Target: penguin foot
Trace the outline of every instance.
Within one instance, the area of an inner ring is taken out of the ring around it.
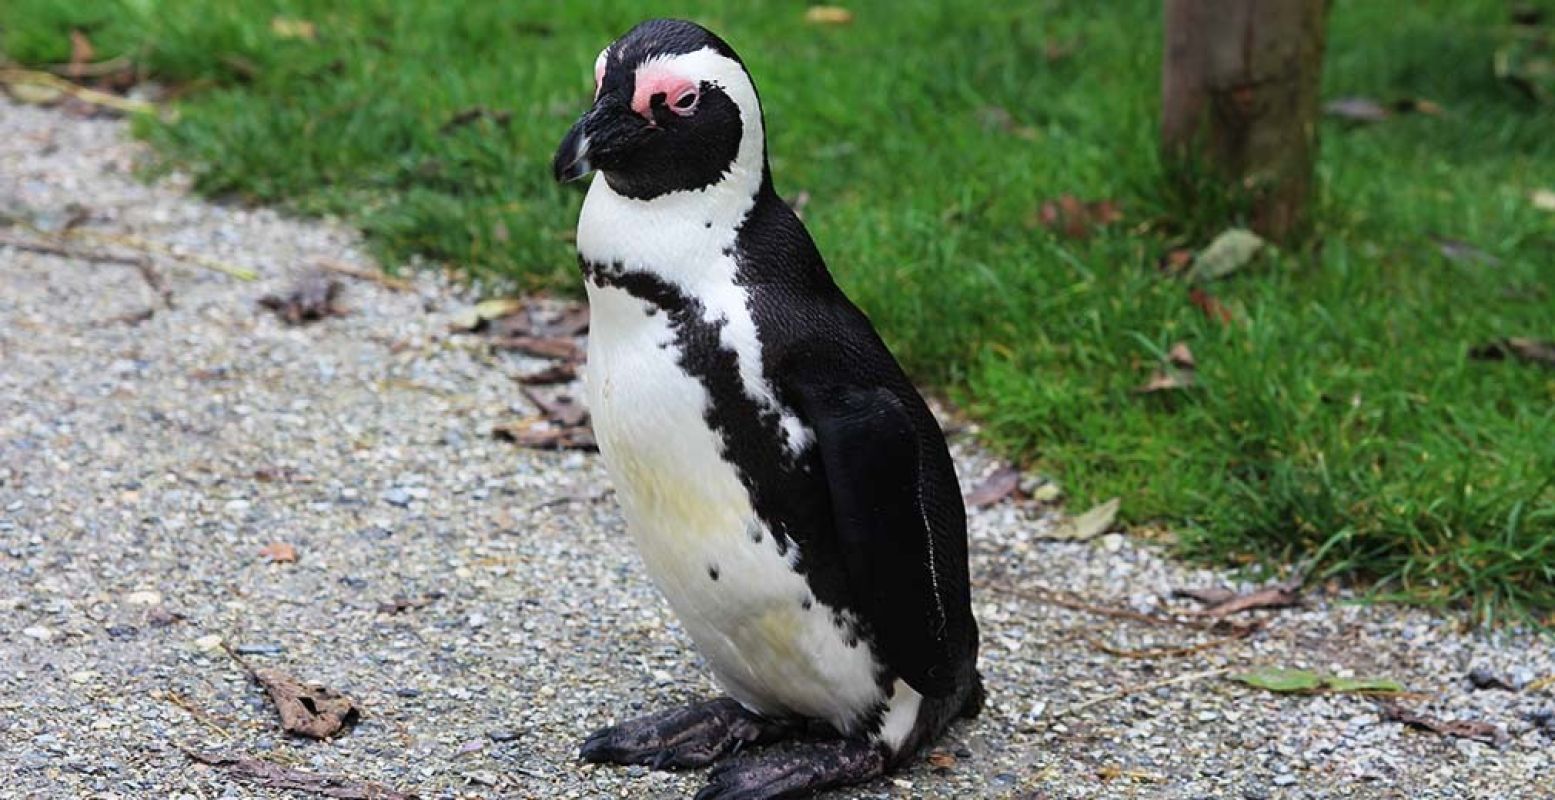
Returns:
[[[654,769],[680,769],[706,766],[747,746],[767,744],[791,735],[796,729],[792,723],[766,719],[746,709],[732,698],[720,698],[683,708],[657,713],[598,730],[580,746],[579,756],[584,762],[629,765],[646,765]]]
[[[857,739],[843,739],[799,745],[781,754],[726,762],[711,771],[709,783],[695,796],[695,800],[772,800],[801,797],[826,789],[866,782],[884,774],[888,764],[887,754],[880,745]]]

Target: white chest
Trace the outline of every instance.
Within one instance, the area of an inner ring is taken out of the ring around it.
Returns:
[[[832,622],[833,611],[813,598],[803,578],[791,567],[796,547],[781,555],[769,529],[757,518],[734,466],[722,456],[724,445],[705,420],[708,398],[704,387],[681,368],[670,319],[622,289],[588,285],[592,324],[589,347],[588,398],[602,455],[615,484],[627,524],[652,577],[727,691],[746,705],[771,714],[793,714],[826,719],[845,729],[882,699],[868,645],[847,639]]]

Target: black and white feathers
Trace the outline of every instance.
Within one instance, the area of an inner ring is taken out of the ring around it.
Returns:
[[[580,215],[577,242],[592,311],[588,382],[596,435],[647,568],[726,690],[744,706],[765,715],[824,719],[843,733],[868,734],[895,751],[910,750],[981,694],[974,667],[978,635],[970,607],[964,512],[951,458],[934,417],[864,316],[837,288],[807,230],[775,192],[767,165],[764,120],[754,85],[729,45],[692,23],[657,19],[638,26],[599,55],[595,103],[563,140],[553,166],[560,180],[597,170]]]

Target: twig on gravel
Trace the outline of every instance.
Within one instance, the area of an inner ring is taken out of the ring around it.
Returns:
[[[356,266],[340,260],[326,257],[314,258],[315,265],[320,269],[372,282],[394,291],[405,292],[414,291],[414,286],[410,281],[398,278],[385,274],[380,271]]]
[[[1190,683],[1209,678],[1217,677],[1231,671],[1230,666],[1215,669],[1175,676],[1170,678],[1123,688],[1117,691],[1096,697],[1056,712],[1051,719],[1056,719],[1078,713],[1101,704],[1125,698],[1135,694],[1175,685]]]
[[[0,68],[0,84],[39,86],[59,92],[80,101],[109,108],[126,113],[155,113],[158,106],[142,101],[134,100],[81,86],[46,72],[17,68]]]
[[[1093,648],[1114,656],[1133,659],[1149,659],[1179,657],[1191,655],[1245,639],[1257,629],[1253,627],[1246,627],[1227,636],[1199,643],[1170,647],[1153,647],[1130,650],[1113,647],[1091,636],[1088,640]]]
[[[169,691],[164,694],[168,701],[188,713],[196,720],[224,738],[229,740],[233,738],[227,730],[215,722],[208,713],[180,694]]]
[[[98,62],[86,63],[50,64],[43,68],[53,74],[81,78],[92,78],[109,76],[135,66],[134,60],[126,55],[121,55]]]
[[[61,238],[72,239],[81,239],[103,242],[149,253],[153,253],[200,266],[225,274],[237,279],[250,282],[258,279],[258,274],[250,269],[208,256],[187,252],[139,237],[77,229],[73,229],[63,233]]]
[[[29,252],[72,259],[137,266],[147,263],[145,256],[127,256],[97,251],[83,251],[69,248],[57,243],[18,239],[0,234],[0,246],[9,247]]]
[[[199,753],[185,748],[180,748],[188,758],[202,764],[223,769],[235,777],[265,788],[285,789],[312,793],[317,795],[345,800],[415,800],[415,795],[402,793],[381,784],[316,774],[294,769],[261,759],[241,756]]]
[[[1230,631],[1244,635],[1263,628],[1259,621],[1235,622],[1224,620],[1209,622],[1148,614],[1127,609],[1099,606],[1046,587],[1038,586],[1028,589],[985,581],[974,581],[977,587],[1018,597],[1042,604],[1052,605],[1095,615],[1159,626],[1173,626],[1205,631]]]

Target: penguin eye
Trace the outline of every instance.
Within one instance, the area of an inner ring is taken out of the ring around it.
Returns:
[[[681,116],[689,116],[695,111],[699,98],[699,92],[694,89],[688,89],[679,95],[670,103],[670,107],[673,112]]]

